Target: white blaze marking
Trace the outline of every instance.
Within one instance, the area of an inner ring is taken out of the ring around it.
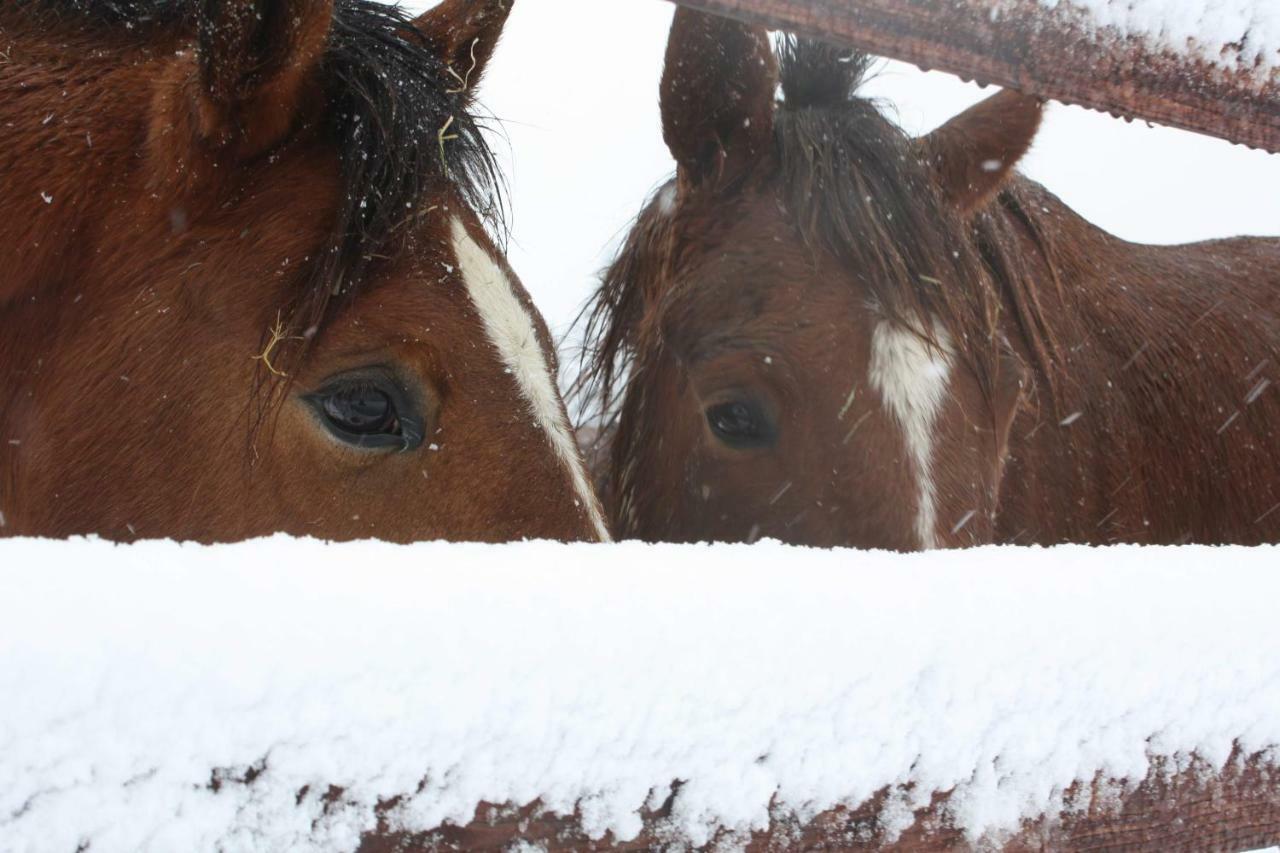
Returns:
[[[936,337],[941,349],[931,347],[914,332],[883,320],[874,329],[871,343],[870,382],[903,430],[906,446],[914,464],[918,490],[918,502],[915,529],[921,548],[928,549],[937,547],[936,488],[933,476],[934,425],[945,399],[951,363],[951,350],[945,330],[937,328]]]
[[[455,253],[467,291],[482,319],[488,338],[498,351],[505,367],[515,378],[535,418],[567,472],[600,540],[611,540],[598,503],[591,488],[572,433],[569,427],[534,324],[523,304],[517,297],[506,274],[471,236],[461,221],[455,217],[451,225]]]

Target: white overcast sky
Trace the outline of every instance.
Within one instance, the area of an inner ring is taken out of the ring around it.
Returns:
[[[496,142],[511,188],[512,224],[511,261],[555,332],[564,333],[646,194],[674,168],[661,139],[657,102],[658,79],[673,6],[664,0],[517,0],[502,42],[480,92],[482,104],[502,121],[507,139]],[[1127,240],[1170,243],[1240,234],[1280,235],[1280,157],[1184,132],[1129,123],[1078,108],[1054,104],[1023,171],[1049,188],[1087,218]],[[924,73],[904,64],[887,63],[866,91],[895,103],[899,120],[911,133],[925,132],[991,92],[939,72]],[[433,3],[421,0],[405,5],[419,10]]]

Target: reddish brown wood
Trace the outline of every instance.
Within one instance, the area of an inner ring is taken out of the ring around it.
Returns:
[[[1091,30],[1082,11],[1065,3],[1051,11],[1034,0],[703,0],[673,0],[679,4],[838,43],[978,81],[1016,89],[1042,97],[1207,134],[1271,152],[1280,152],[1280,73],[1245,67],[1225,69],[1195,58],[1154,50],[1137,40]]]
[[[1028,820],[1017,833],[1005,839],[985,839],[979,850],[994,847],[1015,853],[1034,851],[1220,851],[1230,853],[1280,844],[1280,767],[1258,754],[1246,758],[1238,753],[1220,773],[1198,761],[1178,772],[1158,761],[1144,781],[1124,793],[1115,780],[1099,778],[1068,791],[1069,808],[1065,813]],[[519,807],[480,806],[471,824],[415,834],[394,832],[385,825],[365,837],[360,853],[405,853],[430,850],[504,851],[517,840],[539,845],[549,851],[612,850],[649,850],[674,844],[674,849],[686,849],[688,843],[667,823],[667,807],[645,816],[645,829],[636,839],[620,844],[586,838],[576,817],[560,818],[543,814],[537,803]],[[718,836],[708,848],[719,842],[736,842],[757,853],[790,850],[888,850],[913,852],[975,849],[944,817],[946,794],[935,795],[931,806],[916,813],[916,823],[891,844],[877,819],[886,791],[854,810],[834,809],[805,824],[778,815],[768,830],[745,837]]]

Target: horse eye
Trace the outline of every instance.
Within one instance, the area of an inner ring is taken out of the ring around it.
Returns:
[[[396,408],[389,395],[377,388],[357,387],[338,390],[323,397],[321,403],[324,413],[334,425],[358,435],[374,435],[378,434],[399,435],[400,431]]]
[[[421,418],[414,413],[403,392],[389,383],[365,377],[334,381],[307,399],[316,410],[322,423],[334,437],[355,447],[409,450],[421,444],[423,432]]]
[[[706,411],[706,417],[713,434],[723,443],[734,448],[750,448],[771,446],[776,441],[776,431],[762,407],[752,401],[737,400],[711,405]]]

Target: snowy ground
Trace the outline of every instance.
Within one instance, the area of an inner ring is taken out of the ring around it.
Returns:
[[[580,808],[593,832],[636,833],[638,808],[665,800],[672,780],[686,780],[675,800],[675,825],[697,842],[716,826],[760,827],[771,799],[802,812],[861,800],[883,786],[917,782],[920,794],[956,787],[954,819],[974,836],[1014,826],[1020,817],[1056,807],[1065,785],[1098,772],[1140,780],[1152,755],[1198,754],[1220,765],[1237,737],[1247,752],[1280,745],[1279,549],[993,549],[911,556],[797,549],[771,544],[706,548],[521,544],[500,547],[361,544],[334,546],[278,539],[210,549],[159,542],[119,548],[98,541],[0,543],[0,851],[72,850],[91,838],[93,851],[351,849],[378,799],[417,791],[395,815],[409,829],[471,819],[476,803],[542,800],[560,812]],[[342,807],[322,818],[320,794],[331,784],[346,788]],[[263,766],[253,784],[209,788],[212,770],[232,779]]]
[[[656,0],[519,0],[481,92],[483,102],[504,122],[507,140],[499,142],[512,189],[514,234],[509,257],[554,329],[564,333],[647,192],[668,176],[674,167],[661,140],[656,92],[672,5]],[[1024,169],[1087,217],[1124,238],[1143,242],[1172,243],[1247,233],[1280,235],[1280,157],[1180,131],[1128,123],[1078,108],[1054,105]],[[900,63],[889,63],[867,91],[895,103],[904,127],[923,133],[992,92],[941,73],[924,73]],[[1188,0],[1144,0],[1183,11]],[[1264,15],[1275,5],[1269,0],[1250,0]],[[1210,0],[1190,0],[1198,8]]]

